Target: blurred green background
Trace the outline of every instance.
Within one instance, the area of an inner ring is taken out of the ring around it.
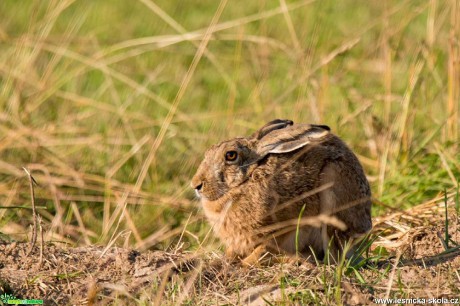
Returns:
[[[82,244],[114,242],[142,249],[179,247],[190,249],[203,245],[212,245],[207,226],[189,183],[208,146],[227,138],[249,134],[267,121],[277,118],[288,118],[295,121],[326,124],[347,142],[363,163],[375,196],[374,215],[422,203],[457,187],[460,170],[458,147],[460,60],[459,49],[460,17],[458,1],[331,1],[258,0],[254,1],[113,1],[91,0],[31,1],[1,0],[0,5],[0,207],[0,231],[16,239],[25,239],[32,219],[30,209],[4,207],[30,206],[29,182],[22,167],[29,169],[39,185],[35,187],[36,204],[47,208],[40,210],[47,239]]]

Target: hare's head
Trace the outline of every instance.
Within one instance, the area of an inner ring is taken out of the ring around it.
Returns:
[[[191,185],[195,190],[198,196],[209,201],[214,201],[220,198],[231,189],[241,185],[250,178],[253,172],[258,166],[260,161],[270,154],[279,154],[291,152],[305,146],[310,143],[324,138],[329,132],[328,126],[320,126],[303,124],[293,125],[293,122],[289,120],[281,120],[277,119],[268,123],[255,133],[249,137],[245,138],[236,138],[231,140],[225,141],[213,146],[205,153],[205,157],[192,180]]]

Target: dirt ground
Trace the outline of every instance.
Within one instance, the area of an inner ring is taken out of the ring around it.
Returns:
[[[460,252],[456,243],[460,242],[460,222],[456,211],[452,208],[448,209],[450,243],[445,245],[445,211],[442,203],[433,202],[402,212],[397,212],[374,220],[374,232],[377,237],[372,246],[370,252],[383,254],[377,263],[341,274],[337,265],[316,264],[311,262],[279,263],[270,266],[247,268],[226,261],[221,253],[199,254],[195,252],[173,252],[154,251],[140,252],[115,247],[107,248],[96,246],[74,248],[64,244],[38,242],[30,253],[28,243],[0,241],[0,295],[9,294],[18,299],[43,299],[45,305],[102,305],[199,304],[207,305],[226,304],[240,304],[263,305],[267,303],[310,304],[334,304],[339,300],[348,305],[364,305],[373,304],[376,298],[392,297],[407,298],[456,298],[460,296]]]

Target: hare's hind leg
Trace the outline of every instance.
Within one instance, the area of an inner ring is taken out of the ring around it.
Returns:
[[[368,221],[359,219],[365,219],[363,207],[359,200],[361,197],[360,190],[355,178],[350,172],[345,170],[345,165],[339,165],[331,163],[324,168],[321,175],[321,185],[331,184],[331,186],[320,192],[320,213],[331,216],[335,216],[348,227],[344,232],[332,226],[323,224],[321,229],[321,233],[324,251],[328,250],[328,252],[336,261],[347,244],[347,257],[353,255],[354,249],[352,245],[354,234],[360,224]]]
[[[276,243],[279,249],[279,253],[281,253],[296,257],[306,258],[310,257],[314,254],[315,257],[322,257],[322,248],[321,231],[319,228],[310,226],[301,226],[297,232],[297,229],[289,232],[281,236],[276,238]]]
[[[349,258],[353,255],[356,248],[352,245],[359,241],[359,237],[362,237],[371,230],[372,224],[370,214],[370,192],[368,184],[362,169],[358,167],[351,161],[351,165],[344,162],[330,163],[323,170],[321,174],[321,184],[332,184],[332,186],[324,190],[320,193],[321,209],[321,213],[335,216],[346,225],[347,229],[344,232],[339,229],[331,227],[323,227],[323,243],[332,238],[334,239],[333,244],[337,249],[335,253],[344,251],[345,245],[347,250],[346,256]]]
[[[336,196],[335,190],[338,179],[337,174],[337,168],[332,164],[328,164],[323,170],[321,174],[321,186],[328,186],[326,189],[320,192],[320,214],[328,216],[332,216],[336,210],[338,200]],[[322,251],[323,249],[324,259],[322,260],[338,260],[338,251],[336,245],[337,240],[334,243],[334,233],[335,229],[331,226],[326,224],[322,224],[320,229],[321,233]],[[325,258],[327,254],[329,258]]]

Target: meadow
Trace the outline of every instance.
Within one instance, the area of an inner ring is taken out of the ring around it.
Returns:
[[[267,121],[277,118],[327,125],[349,145],[361,161],[371,184],[374,200],[373,217],[397,212],[447,196],[447,202],[458,206],[458,182],[460,175],[460,157],[458,153],[460,86],[460,6],[457,0],[403,1],[262,0],[254,1],[175,1],[1,0],[0,5],[0,237],[5,240],[27,241],[32,223],[31,196],[26,168],[35,180],[35,202],[42,220],[44,239],[74,246],[106,245],[145,250],[181,250],[189,252],[219,253],[223,246],[213,237],[189,183],[207,147],[224,139],[250,134]],[[336,302],[341,298],[331,294]]]

